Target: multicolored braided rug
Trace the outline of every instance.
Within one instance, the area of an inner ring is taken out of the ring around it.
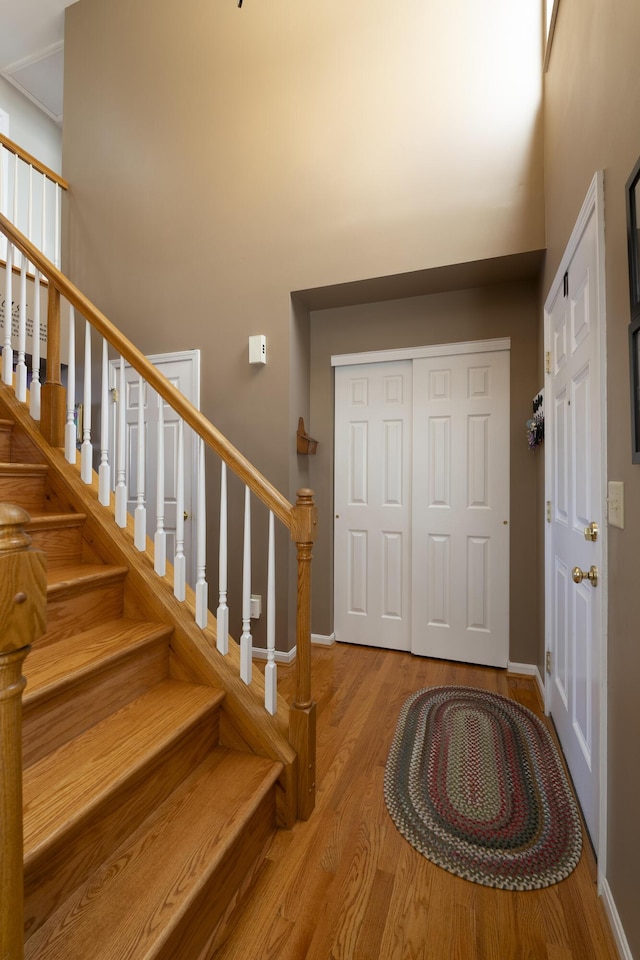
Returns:
[[[498,695],[468,687],[450,686],[424,689],[413,694],[403,706],[385,770],[385,800],[390,816],[403,836],[429,860],[459,876],[487,886],[511,890],[530,890],[545,887],[566,878],[577,865],[581,851],[581,825],[577,807],[552,738],[540,719],[518,703]]]

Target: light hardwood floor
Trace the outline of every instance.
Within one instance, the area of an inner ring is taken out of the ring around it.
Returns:
[[[318,704],[317,806],[310,820],[278,834],[254,886],[214,960],[476,960],[615,960],[617,955],[604,913],[596,894],[594,858],[587,840],[578,867],[567,880],[540,891],[518,893],[491,889],[458,878],[428,862],[400,836],[386,812],[383,795],[384,767],[399,711],[408,694],[424,686],[458,683],[490,690],[512,697],[541,714],[539,699],[532,679],[507,677],[504,671],[411,657],[406,654],[338,644],[332,648],[313,648],[313,694]],[[293,668],[280,668],[280,688],[289,698],[292,688]]]

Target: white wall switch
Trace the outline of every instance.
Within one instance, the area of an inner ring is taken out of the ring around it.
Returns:
[[[620,481],[609,481],[608,486],[608,519],[609,525],[623,529],[624,527],[624,483]]]
[[[249,336],[249,364],[266,364],[266,336],[262,335]]]

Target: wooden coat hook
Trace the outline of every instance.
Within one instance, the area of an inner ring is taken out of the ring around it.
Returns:
[[[297,440],[297,454],[315,454],[317,449],[318,441],[309,436],[306,432],[303,418],[301,416],[298,421]]]

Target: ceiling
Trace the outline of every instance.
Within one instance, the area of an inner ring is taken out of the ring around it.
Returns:
[[[61,125],[62,120],[64,12],[75,0],[0,0],[0,74],[31,100],[50,117]]]

